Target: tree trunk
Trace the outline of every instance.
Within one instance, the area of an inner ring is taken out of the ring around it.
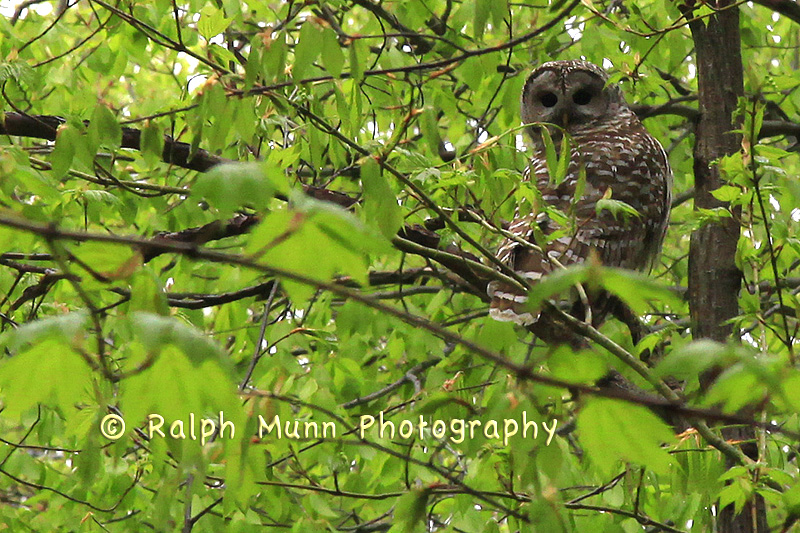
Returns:
[[[695,45],[698,81],[700,118],[696,130],[696,141],[694,150],[695,208],[709,209],[725,205],[709,193],[722,185],[717,166],[712,164],[715,160],[740,150],[741,136],[730,132],[738,126],[732,122],[732,114],[736,107],[738,97],[743,96],[743,70],[741,57],[738,8],[727,8],[732,4],[731,0],[720,0],[716,4],[720,11],[706,19],[692,22],[690,26]],[[689,260],[689,293],[693,335],[694,339],[707,338],[723,342],[731,340],[739,341],[734,326],[725,322],[738,315],[738,296],[742,276],[734,261],[739,233],[738,216],[716,224],[709,224],[694,232],[691,237]],[[718,532],[723,533],[768,532],[764,499],[755,495],[737,517],[733,506],[726,507],[718,516]],[[723,430],[725,439],[754,439],[753,428]],[[718,372],[712,371],[701,377],[701,384],[704,388],[713,381]],[[743,450],[752,454],[755,450]]]
[[[730,8],[706,19],[708,26],[701,20],[691,24],[696,50],[700,117],[696,130],[696,141],[694,150],[695,208],[710,209],[726,205],[712,196],[710,192],[722,186],[717,165],[711,163],[723,156],[737,152],[741,146],[741,136],[729,132],[737,127],[732,122],[732,114],[737,104],[737,98],[743,95],[743,77],[739,36],[739,14],[737,8]],[[694,338],[708,338],[723,342],[727,341],[733,333],[733,326],[724,323],[738,314],[738,294],[740,287],[740,272],[734,263],[739,231],[738,221],[732,218],[718,224],[709,224],[694,232],[691,238],[689,261],[689,293]]]

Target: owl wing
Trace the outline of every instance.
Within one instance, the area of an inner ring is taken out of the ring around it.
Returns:
[[[593,252],[603,265],[639,270],[648,269],[658,253],[666,228],[670,202],[670,173],[666,155],[659,143],[641,127],[641,131],[628,132],[626,136],[604,136],[595,140],[584,139],[580,151],[572,154],[566,178],[556,186],[552,183],[543,158],[533,158],[529,169],[547,207],[538,212],[516,217],[508,231],[530,244],[534,242],[534,230],[539,230],[546,240],[539,249],[521,244],[518,240],[506,239],[498,249],[498,258],[531,283],[562,265],[566,266],[584,262]],[[491,282],[487,290],[491,299],[490,316],[496,319],[510,321],[527,326],[537,321],[539,314],[526,309],[527,295],[513,287],[499,282]],[[609,210],[597,210],[597,202],[610,192],[611,199],[624,202],[637,211],[638,216],[622,216]],[[575,195],[581,173],[581,165],[585,172],[584,193],[576,200]],[[570,224],[558,223],[552,214],[552,208],[570,217]]]
[[[587,178],[587,192],[578,203],[575,214],[578,225],[576,236],[578,241],[583,244],[578,255],[585,260],[590,249],[595,249],[603,265],[641,271],[649,271],[660,250],[666,230],[670,210],[672,177],[666,154],[660,144],[640,124],[638,129],[626,132],[624,136],[604,136],[601,140],[585,143],[588,148],[583,153]],[[631,207],[638,214],[632,216],[614,212],[609,209],[597,210],[597,202],[609,193],[611,200],[621,201]]]

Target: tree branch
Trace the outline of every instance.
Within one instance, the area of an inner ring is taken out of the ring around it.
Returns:
[[[54,141],[59,127],[66,122],[63,118],[46,115],[26,115],[15,112],[7,112],[0,124],[0,134],[43,139]],[[169,136],[165,136],[162,157],[164,162],[184,168],[204,172],[221,163],[231,161],[200,149],[190,158],[191,148],[190,144],[172,140]],[[134,128],[122,127],[122,148],[140,150],[141,131]],[[88,121],[84,121],[84,125],[88,125]]]
[[[753,3],[757,4],[772,10],[781,15],[785,16],[794,22],[800,24],[800,6],[797,2],[790,0],[753,0]]]

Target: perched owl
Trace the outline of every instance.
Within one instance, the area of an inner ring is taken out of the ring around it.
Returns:
[[[602,69],[588,61],[549,61],[535,69],[525,82],[521,100],[521,117],[532,140],[534,148],[526,178],[534,182],[544,204],[531,213],[517,213],[509,228],[509,232],[530,243],[537,243],[534,234],[537,229],[539,250],[526,246],[518,240],[506,239],[499,248],[498,258],[532,284],[558,267],[583,262],[593,253],[606,266],[648,271],[659,253],[666,230],[671,201],[671,171],[666,154],[659,142],[651,136],[628,106],[617,85],[607,85],[608,74]],[[526,309],[524,293],[502,283],[492,282],[487,289],[491,302],[490,314],[493,318],[530,326],[540,320],[540,314]],[[558,182],[548,172],[541,122],[557,126],[547,126],[557,150],[566,132],[571,141],[571,154],[564,179]],[[613,200],[623,201],[637,211],[638,216],[621,216],[608,210],[596,211],[596,201],[609,196]],[[589,294],[593,320],[597,325],[608,310],[608,298],[602,294]],[[575,197],[580,177],[585,171],[585,185],[579,198]],[[576,299],[573,308],[581,308]]]

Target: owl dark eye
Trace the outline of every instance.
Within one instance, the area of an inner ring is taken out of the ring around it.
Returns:
[[[592,95],[588,90],[581,89],[574,93],[572,98],[574,103],[578,105],[585,105],[589,103],[592,99]]]
[[[543,106],[550,108],[555,106],[558,102],[558,98],[555,94],[551,92],[540,94],[539,98]]]

